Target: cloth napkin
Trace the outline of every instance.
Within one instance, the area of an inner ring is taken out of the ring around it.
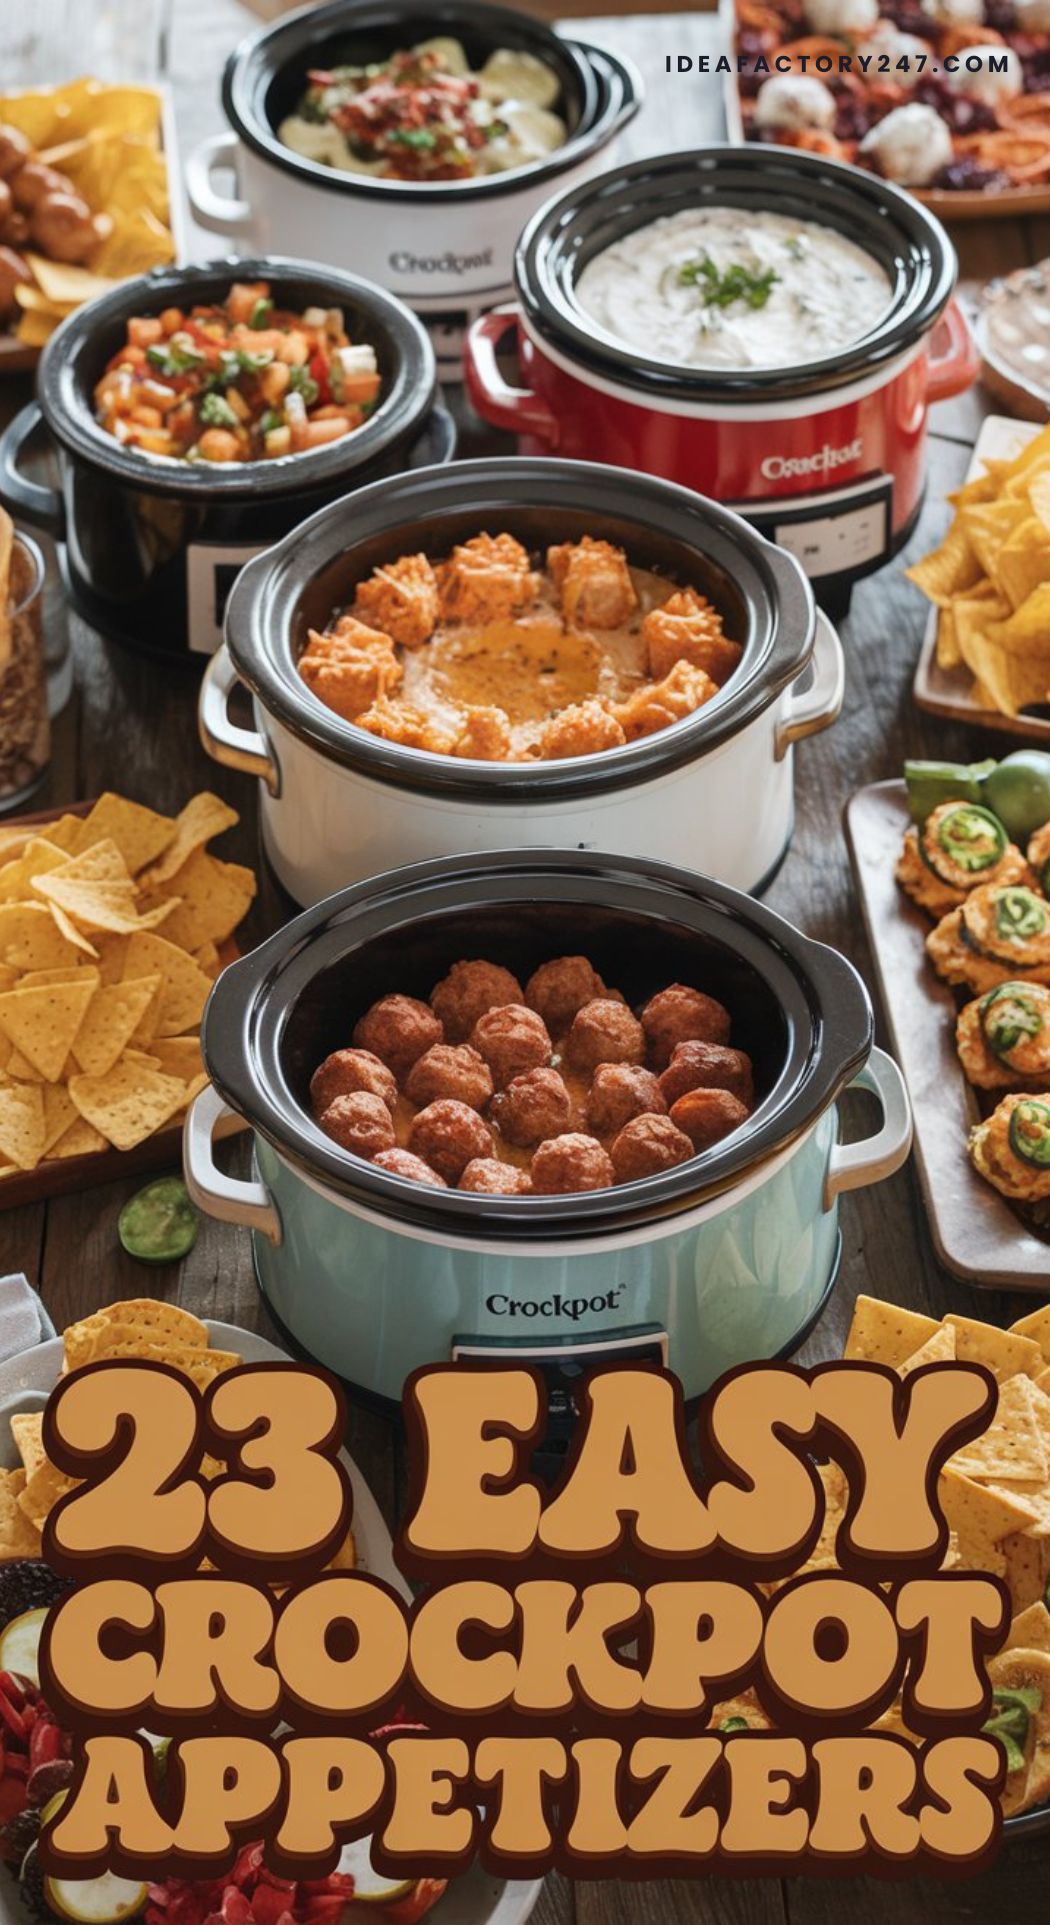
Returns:
[[[31,1286],[23,1273],[12,1273],[0,1278],[0,1360],[4,1360],[55,1336],[55,1327],[39,1295]]]

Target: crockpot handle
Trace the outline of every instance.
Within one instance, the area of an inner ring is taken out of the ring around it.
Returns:
[[[879,1182],[894,1174],[906,1160],[911,1147],[913,1131],[911,1105],[902,1074],[895,1060],[876,1047],[865,1066],[848,1087],[865,1089],[877,1097],[882,1108],[882,1124],[876,1135],[858,1142],[836,1145],[832,1151],[825,1182],[824,1209],[830,1209],[841,1194]]]
[[[810,685],[801,694],[789,689],[785,711],[775,730],[775,760],[782,760],[792,744],[826,729],[833,724],[841,712],[845,690],[845,660],[841,642],[835,629],[823,611],[818,609],[815,641],[811,661],[813,677]]]
[[[198,722],[200,738],[207,753],[219,764],[260,778],[275,798],[281,790],[280,769],[263,736],[257,731],[242,728],[229,721],[228,703],[238,678],[227,646],[224,641],[210,660],[203,676],[198,707]]]
[[[280,1245],[283,1233],[280,1217],[267,1189],[261,1182],[234,1179],[218,1169],[214,1160],[213,1145],[216,1126],[225,1118],[236,1115],[210,1084],[191,1103],[184,1126],[183,1161],[186,1187],[193,1204],[205,1214],[216,1220],[248,1228],[265,1236],[276,1246]]]
[[[205,140],[190,153],[184,164],[185,185],[194,219],[202,226],[210,231],[225,235],[239,235],[250,225],[252,214],[250,204],[240,198],[230,198],[220,195],[213,186],[212,176],[219,167],[236,172],[237,136],[231,133],[224,133]]]
[[[0,500],[11,513],[45,532],[61,543],[65,538],[65,510],[63,498],[59,490],[32,481],[23,475],[18,464],[24,447],[41,425],[42,418],[39,406],[33,401],[24,406],[0,435]]]
[[[530,390],[511,386],[504,380],[497,363],[497,350],[505,335],[518,326],[518,311],[514,304],[497,308],[479,317],[469,328],[464,345],[464,375],[468,396],[476,411],[490,424],[520,436],[534,435],[553,449],[559,444],[559,426],[557,420],[543,401]]]
[[[949,399],[969,389],[977,378],[980,367],[980,354],[967,320],[957,301],[953,299],[948,305],[931,338],[927,374],[927,400],[931,403]]]

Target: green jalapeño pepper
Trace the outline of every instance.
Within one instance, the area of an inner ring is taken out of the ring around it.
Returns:
[[[1010,1146],[1019,1159],[1029,1165],[1042,1169],[1050,1167],[1050,1103],[1037,1098],[1026,1098],[1016,1106],[1010,1117],[1009,1128]]]
[[[1029,994],[1023,988],[1013,984],[1003,984],[988,993],[981,1002],[981,1024],[988,1045],[997,1056],[1006,1057],[1022,1040],[1037,1037],[1042,1026],[1041,1013]]]
[[[746,1718],[738,1716],[731,1716],[721,1722],[718,1728],[720,1732],[727,1733],[749,1729]]]
[[[1001,1688],[993,1690],[993,1700],[996,1710],[983,1727],[984,1732],[998,1739],[1005,1749],[1008,1772],[1023,1770],[1026,1764],[1025,1753],[1031,1715],[1040,1708],[1041,1696],[1037,1689],[1026,1687],[1021,1689]]]
[[[1003,887],[994,897],[997,933],[1004,939],[1022,941],[1044,934],[1047,926],[1046,904],[1028,888],[1022,885]]]
[[[976,804],[961,802],[956,806],[946,810],[936,829],[936,840],[940,849],[956,867],[970,875],[995,867],[1002,859],[1008,845],[1007,832],[992,812]]]

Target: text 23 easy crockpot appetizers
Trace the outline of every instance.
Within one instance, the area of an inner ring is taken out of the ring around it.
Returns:
[[[590,537],[549,546],[541,569],[512,535],[482,533],[459,545],[436,566],[422,553],[401,556],[358,584],[354,603],[322,634],[312,631],[298,671],[315,696],[343,718],[388,741],[432,752],[501,761],[571,757],[616,747],[678,721],[715,696],[741,660],[742,646],[723,635],[722,618],[705,596],[630,565],[622,548]]]
[[[98,421],[124,445],[154,456],[219,463],[243,462],[309,451],[335,443],[362,425],[377,405],[381,384],[374,347],[351,344],[340,309],[313,307],[298,313],[276,307],[268,282],[235,282],[220,303],[167,307],[158,314],[132,316],[127,322],[125,342],[112,357],[94,392]]]

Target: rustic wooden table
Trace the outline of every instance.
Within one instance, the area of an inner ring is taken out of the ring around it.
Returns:
[[[842,630],[848,661],[846,705],[838,726],[799,752],[797,829],[791,853],[769,895],[773,906],[871,973],[841,830],[842,805],[857,786],[898,774],[905,754],[967,759],[1008,750],[1009,742],[933,722],[916,712],[909,693],[926,607],[903,577],[903,563],[932,546],[946,524],[945,491],[959,484],[987,398],[978,390],[934,410],[927,506],[907,556],[858,588]],[[119,651],[73,620],[76,693],[57,727],[53,765],[41,805],[65,803],[113,786],[157,807],[175,809],[195,788],[213,787],[241,811],[241,823],[223,851],[257,862],[255,784],[210,764],[198,743],[195,719],[197,675]],[[1009,1848],[992,1871],[966,1885],[711,1880],[637,1885],[547,1881],[536,1925],[696,1925],[831,1924],[847,1915],[858,1925],[905,1925],[1036,1915],[1046,1901],[1039,1871],[1046,1847],[1040,1840]],[[0,1271],[22,1269],[40,1289],[58,1326],[106,1301],[152,1290],[199,1312],[265,1330],[245,1233],[206,1222],[191,1256],[180,1266],[147,1273],[123,1254],[116,1233],[118,1211],[135,1183],[119,1183],[0,1215]],[[840,1354],[856,1293],[882,1294],[937,1316],[950,1308],[1006,1322],[1032,1303],[968,1290],[939,1267],[931,1246],[914,1172],[909,1167],[885,1186],[844,1199],[842,1272],[832,1304],[801,1356],[807,1362]],[[582,31],[631,54],[645,73],[649,99],[626,144],[633,154],[688,147],[722,135],[716,79],[666,77],[665,53],[710,51],[717,25],[701,16],[646,14],[627,19],[588,19]],[[228,49],[255,23],[236,0],[174,0],[173,80],[183,150],[219,126],[218,77]],[[1050,254],[1050,221],[986,221],[956,231],[965,293],[992,276]],[[355,1409],[348,1442],[392,1524],[403,1485],[402,1441],[386,1420]],[[464,452],[514,452],[510,439],[483,428],[460,403]],[[0,421],[27,399],[30,383],[12,380],[0,390]],[[264,893],[250,934],[261,935],[273,910]],[[56,586],[50,619],[68,620]]]

